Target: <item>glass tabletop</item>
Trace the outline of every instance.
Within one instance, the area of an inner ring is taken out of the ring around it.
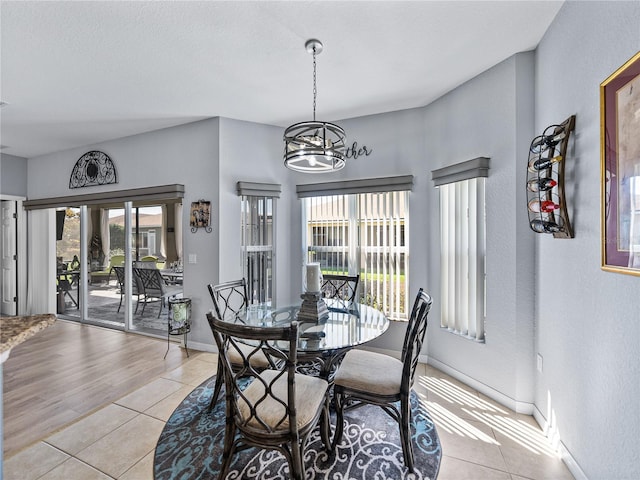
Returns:
[[[325,299],[329,312],[328,316],[318,321],[299,320],[297,316],[301,305],[281,306],[273,306],[269,304],[261,304],[251,305],[237,313],[229,313],[223,320],[227,322],[266,327],[285,327],[295,320],[299,323],[299,339],[298,349],[302,352],[317,352],[341,350],[364,344],[382,335],[389,328],[389,321],[384,313],[364,304],[346,302],[338,300]]]

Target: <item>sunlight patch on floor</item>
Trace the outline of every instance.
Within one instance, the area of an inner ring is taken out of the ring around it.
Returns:
[[[482,399],[447,380],[428,376],[420,376],[417,383],[429,392],[437,395],[442,399],[437,402],[428,401],[424,394],[420,394],[422,404],[425,405],[438,427],[450,433],[493,444],[500,445],[497,440],[478,429],[469,422],[447,408],[444,404],[448,403],[454,408],[459,408],[468,417],[476,420],[491,428],[497,434],[501,434],[530,452],[537,455],[545,455],[552,458],[559,458],[559,453],[553,447],[550,441],[540,429],[515,416],[515,413]]]
[[[485,412],[480,412],[464,409],[470,415],[489,426],[497,432],[509,438],[534,454],[542,455],[546,455],[550,457],[557,458],[558,454],[551,446],[549,439],[545,436],[541,430],[515,417],[508,417],[492,414]]]
[[[421,399],[420,402],[425,407],[436,424],[438,429],[442,429],[451,434],[454,434],[491,444],[500,445],[497,441],[468,422],[438,403]]]
[[[466,391],[448,380],[426,376],[419,376],[419,383],[429,391],[439,395],[446,401],[452,404],[456,404],[460,406],[466,406],[485,411],[495,412],[507,415],[507,411],[492,403],[486,401],[473,394]]]

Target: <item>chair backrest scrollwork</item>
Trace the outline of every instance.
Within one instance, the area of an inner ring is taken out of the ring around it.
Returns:
[[[432,303],[432,299],[421,287],[415,301],[407,327],[401,358],[403,365],[403,373],[401,385],[401,389],[408,395],[412,386],[417,365],[426,333],[428,323],[427,320]]]
[[[327,274],[323,276],[323,282],[321,288],[323,298],[327,298],[338,299],[351,302],[355,301],[356,299],[360,277],[359,275],[352,276],[346,275],[339,275]]]
[[[295,436],[297,431],[295,401],[295,372],[297,360],[298,324],[294,321],[289,327],[257,327],[221,321],[209,312],[207,317],[220,353],[227,391],[227,407],[239,430],[250,436],[264,437],[287,434]],[[270,370],[258,369],[252,358],[265,354],[271,364]],[[232,349],[238,353],[242,360],[242,364],[232,364],[227,354]],[[252,378],[251,386],[246,388],[248,378]],[[253,346],[249,349],[245,348],[249,342]]]
[[[213,302],[217,317],[223,320],[228,312],[236,314],[243,308],[248,307],[248,297],[246,281],[243,277],[242,279],[227,282],[215,285],[209,283],[208,289]]]

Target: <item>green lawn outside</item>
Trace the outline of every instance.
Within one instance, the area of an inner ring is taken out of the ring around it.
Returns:
[[[385,275],[381,273],[377,274],[369,273],[365,275],[361,273],[360,276],[361,282],[367,283],[369,287],[378,282],[384,281]],[[405,281],[405,275],[403,274],[393,276],[393,282],[397,279],[400,280],[402,287],[400,298],[400,304],[399,306],[400,312],[406,312],[404,289]],[[372,294],[368,294],[365,296],[361,296],[360,302],[371,306],[379,310],[383,311],[382,305],[378,299],[370,295]],[[322,274],[343,275],[348,275],[347,271],[335,269],[323,269]],[[391,277],[391,275],[386,275],[386,277]]]

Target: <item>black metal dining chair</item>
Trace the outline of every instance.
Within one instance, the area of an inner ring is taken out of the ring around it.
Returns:
[[[288,461],[290,473],[289,478],[304,480],[304,448],[311,433],[319,423],[321,436],[326,450],[330,451],[329,430],[329,410],[328,383],[323,379],[296,373],[298,334],[298,325],[295,321],[287,327],[259,327],[225,322],[208,312],[207,318],[217,344],[225,378],[226,398],[226,423],[222,466],[218,478],[225,478],[235,453],[253,447],[278,450]],[[255,356],[265,356],[270,364],[268,369],[256,369],[252,360]],[[230,351],[237,351],[241,359],[241,365],[232,365],[229,355]],[[242,350],[248,343],[253,344],[248,351]]]
[[[322,298],[339,300],[345,304],[351,303],[356,300],[360,275],[353,276],[345,275],[325,274],[323,278],[321,289]],[[333,358],[331,362],[327,364],[327,359],[316,353],[299,355],[299,364],[298,371],[306,374],[323,375],[331,382],[336,369],[339,362],[339,358]],[[301,333],[302,338],[306,333]]]
[[[345,408],[352,408],[367,404],[380,406],[388,415],[398,422],[405,465],[410,472],[414,471],[413,449],[411,439],[411,420],[410,395],[419,356],[427,328],[427,318],[432,302],[431,298],[421,287],[416,298],[407,327],[400,361],[387,355],[361,350],[351,350],[345,356],[334,377],[334,393],[337,414],[335,435],[332,446],[333,451],[342,438]],[[396,406],[400,401],[400,409]]]
[[[208,288],[214,307],[217,318],[224,319],[226,314],[236,314],[242,309],[248,307],[248,298],[246,281],[243,277],[242,279],[230,281],[215,285],[209,283]],[[242,352],[247,352],[251,348],[239,342],[231,351],[227,353],[233,368],[240,368],[242,364]],[[209,411],[211,411],[216,403],[223,384],[223,362],[219,359],[217,368],[216,379],[213,395],[210,402]],[[254,368],[259,369],[264,369],[270,366],[269,360],[262,354],[257,354],[251,358]]]
[[[248,306],[248,296],[246,280],[242,279],[229,281],[214,285],[210,284],[207,286],[215,308],[219,318],[223,319],[228,312],[237,313],[242,309]]]
[[[360,277],[360,274],[354,276],[327,274],[323,276],[323,280],[321,290],[323,298],[329,298],[352,302],[356,299]]]

